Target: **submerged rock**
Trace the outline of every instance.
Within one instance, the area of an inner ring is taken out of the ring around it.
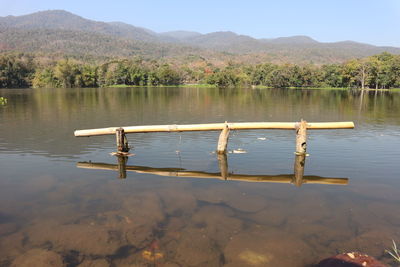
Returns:
[[[192,217],[192,223],[198,228],[204,231],[207,236],[211,238],[221,247],[225,246],[232,236],[237,234],[241,231],[242,227],[242,221],[234,217],[235,213],[229,208],[212,205],[207,206],[203,207]]]
[[[220,266],[220,260],[221,252],[216,244],[202,229],[187,227],[182,233],[181,237],[177,241],[176,252],[174,256],[174,261],[179,263],[182,266]]]
[[[32,249],[19,256],[15,259],[11,265],[11,267],[51,267],[58,266],[62,267],[67,265],[63,261],[62,257],[58,254],[52,251],[41,249]]]
[[[126,232],[125,236],[129,244],[139,249],[141,249],[149,245],[154,239],[154,230],[152,225],[142,225],[131,229]]]
[[[195,192],[198,200],[204,201],[217,204],[219,203],[223,203],[233,208],[243,212],[256,212],[261,210],[265,208],[267,203],[265,198],[255,195],[245,193],[232,186],[220,185],[222,186],[214,186],[205,190]]]
[[[20,255],[22,250],[23,252],[24,250],[24,240],[26,239],[26,235],[21,231],[19,231],[12,234],[7,235],[0,238],[0,267],[2,261],[9,261],[14,258]]]
[[[146,193],[130,196],[124,199],[121,211],[121,215],[125,214],[133,224],[138,226],[148,224],[154,225],[163,220],[165,217],[159,196],[157,194],[153,193],[146,192]]]
[[[196,209],[197,205],[197,201],[193,195],[183,188],[174,189],[168,188],[159,192],[164,208],[165,213],[170,215],[181,214],[192,214],[195,209]]]
[[[106,261],[108,260],[102,259],[91,260],[87,259],[89,260],[84,260],[80,265],[79,263],[78,267],[108,267],[111,265]]]
[[[275,226],[279,226],[283,224],[287,219],[288,215],[289,215],[287,211],[287,206],[276,201],[274,202],[270,202],[266,208],[258,212],[246,215],[245,218],[250,220],[258,224],[270,225]]]
[[[227,266],[233,267],[234,266],[274,266],[289,266],[294,267],[299,266],[303,267],[310,263],[310,259],[313,257],[312,250],[308,245],[301,240],[292,236],[285,232],[279,230],[260,226],[258,227],[255,226],[247,231],[243,231],[239,234],[233,237],[224,250],[224,255]]]
[[[34,245],[39,246],[46,243],[51,243],[56,250],[61,251],[67,251],[71,250],[78,251],[84,254],[106,255],[114,253],[118,248],[122,246],[121,241],[117,238],[116,233],[111,229],[106,227],[98,226],[74,224],[68,225],[47,224],[48,227],[33,227],[29,234],[30,242]]]
[[[16,224],[14,223],[2,223],[4,224],[0,224],[0,236],[11,234],[17,231],[18,228]]]

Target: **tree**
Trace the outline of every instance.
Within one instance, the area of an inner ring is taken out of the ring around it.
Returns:
[[[229,69],[226,68],[226,69],[219,71],[216,72],[211,75],[207,78],[207,83],[210,84],[216,85],[218,87],[223,88],[232,87],[236,87],[240,84],[240,80],[239,77],[235,74],[233,70]]]
[[[98,80],[97,67],[89,65],[82,65],[84,66],[79,66],[79,70],[75,78],[75,86],[80,87],[98,87]]]
[[[171,68],[168,64],[164,64],[156,70],[155,74],[157,78],[159,84],[164,85],[176,85],[180,84],[181,79],[179,73]]]
[[[268,85],[267,78],[273,70],[274,70],[278,67],[275,65],[270,63],[266,63],[266,64],[257,65],[253,70],[250,76],[251,82],[254,85]]]
[[[342,69],[343,79],[343,84],[345,87],[354,88],[359,88],[361,85],[361,80],[360,75],[361,65],[359,61],[359,60],[354,59],[349,61],[344,64]]]
[[[32,81],[32,86],[35,88],[47,88],[60,87],[61,85],[58,79],[55,77],[53,69],[49,68],[44,68],[46,69],[37,69],[34,75],[34,77]]]
[[[282,65],[284,66],[280,66],[268,74],[267,79],[268,80],[267,85],[275,88],[279,88],[290,87],[290,79],[291,77],[290,72],[289,65]]]
[[[22,55],[8,55],[0,56],[0,88],[12,88],[29,87],[31,83],[31,76],[34,71],[34,65],[30,56],[26,56]]]
[[[333,64],[331,65],[323,65],[321,68],[321,77],[320,82],[326,86],[331,87],[344,87],[343,83],[342,68],[340,65]]]
[[[68,59],[64,59],[57,62],[57,64],[55,67],[54,75],[60,83],[62,87],[69,88],[75,86],[76,75],[79,74],[79,70],[76,64],[72,63]]]

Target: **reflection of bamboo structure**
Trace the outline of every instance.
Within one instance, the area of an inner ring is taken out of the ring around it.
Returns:
[[[218,156],[221,173],[213,173],[197,171],[187,171],[181,168],[155,168],[143,166],[126,166],[124,167],[118,166],[125,161],[119,161],[119,164],[96,163],[88,162],[78,162],[76,167],[81,168],[103,170],[109,170],[120,171],[120,178],[126,178],[126,171],[132,171],[138,173],[143,173],[171,177],[193,178],[214,179],[230,180],[250,182],[290,183],[300,186],[303,184],[320,184],[343,185],[348,185],[348,178],[331,178],[316,176],[303,176],[304,170],[304,160],[305,156],[296,156],[295,167],[295,174],[281,175],[256,175],[234,174],[228,173],[227,163],[225,154],[223,154]],[[121,174],[122,169],[125,174]]]

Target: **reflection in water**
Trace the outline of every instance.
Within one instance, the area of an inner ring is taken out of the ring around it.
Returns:
[[[306,157],[305,155],[296,155],[294,163],[294,174],[272,175],[255,175],[237,174],[229,173],[228,168],[228,163],[226,154],[218,154],[218,163],[220,169],[220,173],[215,173],[199,171],[189,171],[182,168],[155,168],[143,166],[131,166],[127,165],[128,158],[124,156],[117,156],[118,164],[83,162],[77,162],[77,168],[97,169],[104,170],[115,170],[119,172],[119,178],[126,179],[126,171],[132,171],[138,173],[145,173],[161,176],[190,178],[204,178],[241,181],[250,182],[286,183],[290,183],[299,187],[303,184],[320,184],[343,185],[348,185],[348,178],[332,178],[317,176],[304,176],[305,161]]]

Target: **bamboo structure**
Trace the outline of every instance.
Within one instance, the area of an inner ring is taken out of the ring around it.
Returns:
[[[218,154],[226,153],[230,130],[241,130],[264,129],[296,130],[296,155],[304,155],[306,152],[307,140],[307,130],[338,129],[354,129],[354,122],[315,122],[311,123],[307,122],[302,119],[301,122],[262,122],[214,123],[205,124],[171,125],[158,125],[136,126],[116,127],[93,129],[77,130],[73,133],[77,137],[85,137],[116,134],[117,147],[118,151],[114,155],[128,155],[129,147],[125,133],[140,133],[163,132],[175,132],[198,131],[221,131],[218,142],[217,149]]]
[[[283,183],[294,184],[299,187],[303,184],[317,184],[340,185],[347,185],[349,178],[333,178],[317,176],[302,176],[300,181],[294,179],[294,174],[272,175],[254,175],[223,173],[215,173],[195,171],[187,171],[181,168],[155,168],[143,166],[126,166],[124,170],[139,173],[153,174],[154,175],[169,177],[190,178],[213,179],[231,180],[236,181],[271,183]],[[80,168],[102,170],[108,170],[117,171],[121,169],[117,164],[98,163],[86,162],[78,162],[76,167]]]

